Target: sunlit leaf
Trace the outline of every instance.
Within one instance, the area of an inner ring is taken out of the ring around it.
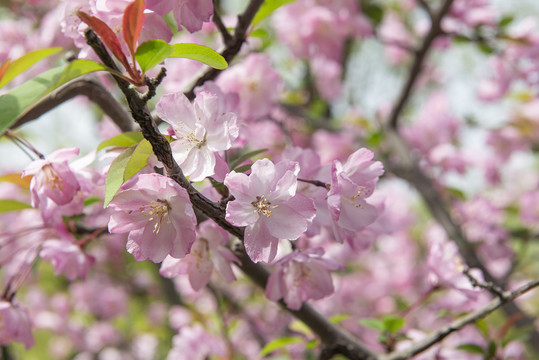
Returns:
[[[226,69],[228,65],[225,59],[221,55],[210,48],[205,46],[195,44],[185,43],[181,43],[172,45],[173,51],[169,57],[186,58],[198,61],[210,66],[216,69],[221,70]]]
[[[60,47],[53,48],[49,48],[32,51],[11,62],[7,68],[3,76],[1,74],[1,69],[0,72],[0,87],[3,87],[17,76],[34,65],[35,64],[45,58],[57,53],[63,49]]]
[[[15,200],[7,199],[4,199],[0,200],[0,213],[3,213],[12,211],[16,211],[31,208],[33,207],[29,204],[25,203]]]
[[[1,176],[0,177],[0,182],[9,182],[15,184],[24,189],[29,189],[30,184],[32,177],[33,176],[27,176],[23,177],[22,178],[20,173],[8,173],[10,174],[5,174]]]
[[[393,334],[401,330],[404,325],[405,321],[404,318],[392,315],[386,315],[382,317],[382,321],[384,325],[385,330],[392,334]]]
[[[109,70],[106,66],[90,60],[76,60],[66,65],[51,69],[35,77],[0,97],[0,127],[0,136],[21,116],[32,106],[49,93],[67,82],[79,76],[99,70]]]
[[[147,159],[153,152],[151,144],[147,140],[143,139],[136,147],[132,155],[127,164],[124,174],[124,182],[140,171],[142,169],[147,166]]]
[[[112,161],[106,176],[106,186],[104,204],[104,208],[108,205],[116,193],[124,182],[124,176],[126,167],[132,155],[136,148],[136,146],[132,146],[128,148]]]
[[[277,9],[282,6],[288,4],[293,3],[297,0],[271,0],[269,1],[265,1],[260,7],[252,22],[253,27],[270,15]]]
[[[151,40],[146,42],[145,42],[138,47],[136,51],[136,62],[140,65],[141,69],[144,73],[162,62],[173,53],[173,47],[162,40]]]
[[[142,132],[126,132],[121,134],[120,134],[102,142],[98,146],[96,151],[99,151],[107,147],[115,146],[116,147],[128,147],[136,144],[140,142],[143,138]]]
[[[385,331],[386,329],[384,324],[382,320],[374,318],[365,318],[359,320],[359,323],[364,326],[375,330],[381,333]]]
[[[263,349],[260,351],[259,356],[262,357],[267,355],[276,350],[286,347],[290,345],[299,343],[304,342],[304,339],[303,339],[299,337],[282,337],[271,341],[265,345]]]

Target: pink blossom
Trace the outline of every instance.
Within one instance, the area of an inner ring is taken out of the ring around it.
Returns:
[[[154,262],[162,262],[167,255],[177,258],[184,257],[189,251],[195,239],[195,228],[196,220],[189,197],[185,189],[181,188],[176,182],[164,176],[156,174],[141,174],[134,181],[124,184],[109,205],[113,212],[108,225],[110,233],[124,233],[129,232],[127,249],[138,261],[148,259]]]
[[[434,286],[446,286],[460,291],[469,298],[476,299],[480,290],[473,287],[469,279],[463,272],[467,267],[463,261],[458,251],[456,244],[447,240],[444,231],[438,226],[433,226],[427,231],[428,241],[428,278],[430,283]],[[482,272],[477,269],[471,269],[470,272],[478,281],[484,281]]]
[[[341,64],[334,60],[319,56],[318,56],[311,59],[311,63],[312,73],[315,79],[315,84],[320,95],[324,100],[331,101],[335,100],[341,95],[342,85],[341,79],[342,73],[342,68]]]
[[[200,324],[196,323],[189,326],[182,327],[177,335],[174,336],[173,341],[173,346],[167,356],[167,360],[185,359],[200,360],[207,359],[210,355],[224,358],[226,354],[225,346],[221,339],[209,334]]]
[[[311,299],[316,300],[320,299],[333,293],[334,289],[330,271],[344,268],[341,265],[332,260],[321,258],[324,253],[323,249],[318,247],[309,249],[302,252],[296,251],[287,255],[276,262],[273,270],[268,280],[266,287],[266,296],[273,301],[283,298],[288,307],[293,310],[298,310],[304,301]]]
[[[533,229],[539,229],[539,190],[531,190],[521,195],[519,202],[520,218],[523,223]]]
[[[0,345],[7,345],[13,341],[23,343],[26,348],[27,349],[33,346],[34,340],[31,331],[31,321],[29,316],[27,310],[20,305],[10,302],[4,300],[0,300]]]
[[[398,15],[394,12],[389,12],[384,15],[379,31],[380,37],[384,45],[384,51],[390,63],[394,65],[402,64],[410,58],[410,52],[405,48],[412,48],[416,45],[414,39],[411,33],[406,27]]]
[[[197,232],[197,238],[192,247],[191,252],[182,259],[176,259],[169,256],[163,261],[160,272],[162,276],[171,277],[177,274],[188,274],[190,283],[193,289],[198,291],[204,287],[209,282],[214,266],[228,283],[236,280],[230,263],[234,261],[238,263],[241,261],[226,246],[230,237],[227,232],[210,220],[207,220],[200,225],[200,229]]]
[[[213,12],[213,5],[212,0],[147,0],[146,3],[148,9],[150,9],[163,16],[172,11],[178,26],[178,30],[181,30],[181,26],[183,26],[191,33],[201,30],[204,22],[209,22]]]
[[[63,227],[57,228],[57,232],[61,239],[49,239],[44,242],[39,255],[42,258],[50,260],[55,270],[56,275],[63,273],[69,281],[78,278],[85,279],[88,269],[91,267],[95,260],[93,257],[85,253],[77,243],[75,238]]]
[[[367,202],[366,200],[373,192],[378,179],[384,172],[382,163],[378,161],[372,161],[374,153],[368,149],[362,148],[350,155],[344,165],[338,161],[334,161],[331,172],[331,187],[327,197],[327,202],[333,224],[333,228],[337,241],[342,242],[345,240],[353,244],[353,240],[357,231],[373,222],[377,216],[377,211],[375,207]]]
[[[162,97],[156,107],[157,114],[165,121],[170,124],[173,136],[176,140],[171,144],[175,157],[185,174],[192,181],[200,181],[215,173],[216,159],[216,152],[229,149],[238,135],[238,128],[236,124],[237,117],[235,113],[225,111],[224,98],[208,92],[199,92],[193,104],[190,103],[186,96],[182,93],[167,94]]]
[[[242,63],[232,66],[218,77],[217,83],[225,93],[236,93],[239,97],[239,115],[244,121],[255,120],[268,115],[273,107],[278,101],[283,85],[280,75],[274,70],[268,58],[262,54],[250,54]]]
[[[372,29],[369,23],[361,13],[358,2],[351,0],[299,0],[291,4],[282,7],[276,11],[273,17],[273,26],[280,40],[288,46],[295,56],[306,58],[316,55],[320,55],[336,61],[341,61],[344,51],[344,44],[347,38],[364,36],[372,34]]]
[[[278,239],[296,239],[307,229],[315,215],[316,210],[312,200],[301,194],[296,194],[297,178],[299,167],[297,163],[284,160],[274,165],[269,159],[263,159],[255,162],[252,166],[250,176],[233,171],[227,175],[224,182],[235,199],[227,204],[226,219],[236,226],[246,226],[245,233],[245,246],[247,254],[255,262],[261,261],[270,262],[275,258],[277,251]]]

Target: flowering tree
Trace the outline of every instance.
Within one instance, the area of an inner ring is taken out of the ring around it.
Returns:
[[[0,133],[30,157],[26,163],[0,169],[0,358],[79,359],[331,359],[527,359],[539,355],[538,298],[532,293],[518,297],[538,286],[539,184],[537,161],[539,138],[539,29],[536,21],[488,0],[251,0],[247,2],[198,0],[50,0],[14,1],[2,6],[0,60]],[[58,128],[58,149],[43,155],[25,129],[40,126],[39,117],[76,96],[76,110],[69,116],[76,123],[82,110],[94,113],[102,140],[86,155]],[[478,71],[466,73],[470,61]]]

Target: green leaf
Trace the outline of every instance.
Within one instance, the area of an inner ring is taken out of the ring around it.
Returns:
[[[140,171],[142,169],[147,166],[147,159],[153,152],[151,144],[147,140],[143,139],[136,147],[132,155],[127,164],[124,174],[124,182]]]
[[[294,320],[289,326],[290,329],[303,334],[308,337],[312,337],[313,333],[312,331],[306,324],[299,320]]]
[[[32,208],[32,206],[26,203],[20,202],[16,200],[6,199],[2,199],[4,200],[0,200],[0,213],[3,213],[13,211],[21,210],[25,209]]]
[[[380,5],[370,2],[364,6],[362,6],[362,12],[376,25],[380,24],[383,18],[384,14],[384,10]]]
[[[265,345],[261,351],[260,350],[259,356],[261,357],[265,356],[274,351],[285,347],[294,344],[300,343],[304,341],[305,340],[299,337],[282,337],[272,341]]]
[[[214,68],[220,70],[226,69],[228,65],[225,59],[221,55],[210,48],[205,46],[195,44],[185,43],[181,43],[172,45],[173,51],[169,57],[187,58],[201,62]]]
[[[79,76],[92,72],[100,70],[108,70],[108,68],[101,64],[90,60],[76,60],[70,63],[47,71],[22,84],[16,88],[0,97],[0,114],[3,114],[0,118],[0,135],[2,135],[9,127],[13,125],[20,116],[24,114],[27,109],[34,105],[41,99],[55,89],[69,81]]]
[[[236,171],[238,173],[242,173],[246,172],[251,169],[252,165],[253,164],[248,164],[238,167],[235,169],[233,170]]]
[[[259,154],[267,151],[268,149],[267,148],[263,148],[246,153],[240,156],[229,164],[230,169],[235,170],[236,170],[236,167],[245,161]]]
[[[136,51],[136,60],[139,65],[144,73],[161,63],[173,53],[173,47],[168,44],[162,40],[151,40],[141,44]]]
[[[384,324],[385,328],[389,333],[393,334],[401,330],[404,325],[405,321],[404,318],[395,316],[393,315],[387,315],[382,317],[382,320]]]
[[[486,352],[484,359],[487,360],[495,359],[497,347],[496,348],[496,343],[493,341],[491,341],[488,346]]]
[[[35,64],[45,58],[57,53],[63,49],[60,47],[53,48],[49,48],[32,51],[11,62],[4,76],[0,82],[0,87],[2,87],[8,83],[17,76],[34,65]]]
[[[91,197],[84,200],[84,206],[88,206],[98,202],[101,202],[102,200],[102,199],[95,197]]]
[[[295,2],[297,0],[269,0],[263,2],[255,16],[252,22],[252,26],[254,27],[263,20],[280,7],[287,4]]]
[[[15,184],[24,189],[29,189],[32,176],[27,176],[23,177],[22,178],[20,173],[10,173],[0,176],[0,182],[9,182]]]
[[[387,329],[386,328],[383,321],[379,319],[373,318],[365,318],[359,320],[359,323],[364,326],[375,330],[381,333],[385,331]]]
[[[136,144],[140,142],[143,138],[142,132],[127,132],[113,137],[100,143],[96,151],[99,151],[107,147],[113,146],[118,147],[128,147]]]
[[[339,314],[341,315],[336,315],[331,317],[329,320],[331,323],[336,324],[337,324],[341,322],[350,318],[350,315],[346,314]]]
[[[151,145],[147,140],[143,139],[139,143],[128,148],[123,152],[112,162],[106,177],[106,189],[104,203],[104,208],[108,205],[123,183],[129,179],[147,165],[147,159],[150,154],[152,154],[152,149]]]
[[[502,28],[505,27],[506,27],[513,22],[514,18],[514,16],[510,15],[506,15],[508,16],[503,16],[500,20],[498,24],[498,26]]]
[[[458,346],[457,349],[460,350],[470,353],[475,354],[479,354],[483,355],[485,354],[485,350],[481,347],[475,344],[470,344],[463,344]]]
[[[113,160],[107,173],[106,180],[106,187],[104,203],[104,208],[109,204],[113,197],[119,189],[124,182],[124,176],[126,167],[130,159],[136,148],[136,146],[132,146],[128,148],[117,157]]]

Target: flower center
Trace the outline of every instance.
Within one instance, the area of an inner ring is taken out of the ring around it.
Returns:
[[[44,165],[42,169],[45,175],[46,181],[46,182],[51,188],[56,189],[60,191],[63,189],[64,185],[62,180],[56,171],[51,164],[46,164],[48,165]]]
[[[271,206],[271,204],[265,197],[265,195],[261,195],[256,197],[257,200],[251,203],[255,208],[254,212],[260,214],[261,214],[269,218],[272,214],[272,210],[271,209],[279,207],[276,205]]]
[[[166,221],[167,224],[170,224],[171,222],[167,217],[169,213],[170,207],[167,201],[159,199],[157,201],[153,201],[148,205],[139,207],[141,211],[145,216],[149,216],[148,222],[152,222],[155,221],[153,233],[158,234],[164,219],[167,218]]]
[[[362,205],[356,201],[359,199],[361,200],[366,197],[367,197],[371,194],[371,190],[363,186],[359,186],[359,189],[355,195],[351,197],[347,197],[345,198],[349,199],[356,208],[360,208]]]

